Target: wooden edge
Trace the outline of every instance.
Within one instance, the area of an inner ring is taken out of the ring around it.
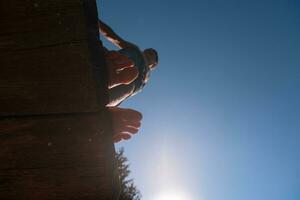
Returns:
[[[104,55],[104,51],[101,40],[100,39],[98,25],[98,16],[97,5],[95,0],[83,0],[84,14],[85,14],[88,43],[89,48],[92,62],[93,66],[92,67],[93,74],[96,81],[99,92],[97,95],[98,99],[105,97],[105,105],[102,105],[105,107],[108,102],[108,84],[107,75],[106,77],[107,72],[105,60]],[[100,91],[101,91],[105,92],[104,93],[101,97]]]
[[[104,56],[104,49],[102,43],[100,39],[98,24],[99,14],[97,10],[97,5],[95,0],[84,0],[83,3],[84,11],[86,19],[87,32],[88,44],[90,50],[92,63],[93,64],[92,69],[95,78],[98,86],[99,91],[104,91],[104,95],[102,95],[102,99],[103,97],[107,98],[104,100],[105,104],[104,107],[109,102],[108,89],[108,80],[106,75],[108,73]],[[111,172],[113,178],[111,183],[113,192],[112,197],[113,200],[118,200],[120,193],[120,183],[118,171],[115,160],[115,148],[112,140],[113,148],[113,156]],[[110,119],[110,130],[112,130],[112,123]],[[101,98],[100,92],[96,97]],[[99,66],[104,66],[102,68]]]

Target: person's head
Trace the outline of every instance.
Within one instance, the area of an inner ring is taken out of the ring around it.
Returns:
[[[151,48],[147,48],[149,49],[145,49],[143,52],[144,55],[146,59],[146,63],[151,70],[152,70],[157,66],[158,62],[158,54],[156,50]]]

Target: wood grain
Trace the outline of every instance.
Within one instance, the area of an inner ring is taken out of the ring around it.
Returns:
[[[0,199],[10,200],[19,199],[39,200],[82,199],[86,200],[103,199],[111,199],[113,186],[113,161],[114,149],[111,136],[107,130],[109,130],[106,113],[98,113],[100,114],[70,115],[50,116],[7,119],[0,120],[0,144],[1,148],[0,155]]]
[[[75,0],[12,0],[8,1],[4,0],[0,0],[0,116],[59,113],[97,112],[103,108],[107,102],[106,83],[103,54],[100,47],[97,25],[97,15],[96,4],[94,0],[85,0],[81,1]]]
[[[0,200],[110,200],[115,198],[118,191],[117,184],[118,178],[114,168],[114,148],[112,139],[111,122],[105,108],[107,101],[107,87],[105,63],[97,26],[97,12],[95,0],[0,0],[0,148]]]

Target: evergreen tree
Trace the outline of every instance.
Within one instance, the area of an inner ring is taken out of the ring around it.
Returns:
[[[132,178],[131,180],[129,177],[130,172],[129,167],[128,160],[124,154],[124,148],[121,148],[116,154],[115,159],[116,157],[116,163],[118,168],[120,183],[120,196],[119,200],[140,200],[141,198],[141,194],[140,192],[135,185]]]

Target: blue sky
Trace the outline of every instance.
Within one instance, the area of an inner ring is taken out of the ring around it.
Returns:
[[[296,0],[250,0],[246,1],[220,0],[188,0],[184,1],[170,0],[161,1],[155,0],[150,1],[132,0],[125,1],[115,0],[104,0],[99,2],[100,17],[125,39],[138,45],[142,48],[153,47],[159,51],[160,63],[143,92],[130,99],[121,106],[136,109],[143,113],[143,123],[140,132],[132,140],[121,143],[117,147],[124,146],[131,164],[132,176],[142,193],[144,200],[176,199],[171,195],[177,195],[179,200],[185,199],[192,200],[300,200],[300,93],[300,1]]]

